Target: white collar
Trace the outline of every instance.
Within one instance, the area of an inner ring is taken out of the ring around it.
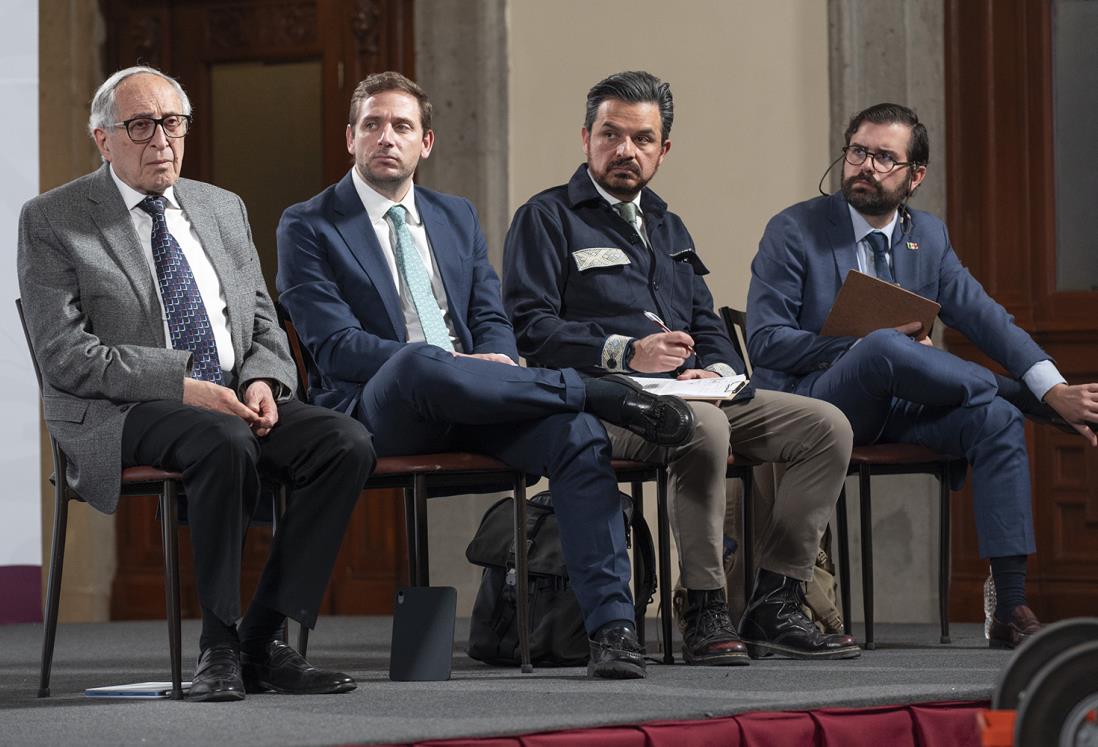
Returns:
[[[608,192],[596,181],[588,168],[587,173],[598,193],[612,206],[626,201],[624,201],[612,195]],[[641,192],[639,191],[631,201],[636,206],[638,214],[643,214],[640,205]]]
[[[848,203],[848,208],[852,221],[855,239],[856,243],[860,242],[865,239],[868,234],[874,231],[882,231],[888,239],[890,244],[898,217],[898,211],[894,211],[891,221],[884,227],[879,229],[870,225],[863,215]]]
[[[108,165],[109,172],[123,199],[128,211],[132,210],[148,196],[134,189],[127,184],[113,171],[113,167]],[[167,199],[167,207],[177,209],[181,209],[174,195],[174,187],[169,187],[161,194]]]
[[[418,226],[421,222],[415,202],[415,188],[414,183],[401,200],[396,202],[380,194],[367,183],[358,172],[356,168],[351,167],[351,175],[355,188],[372,223],[377,223],[383,220],[388,211],[396,204],[404,206],[407,212],[406,223]]]

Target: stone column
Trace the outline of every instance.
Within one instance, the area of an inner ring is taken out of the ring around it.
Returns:
[[[946,201],[945,148],[944,4],[942,0],[829,0],[831,136],[833,158],[838,156],[850,116],[868,106],[885,101],[904,104],[914,109],[928,129],[931,151],[929,173],[911,205],[944,218]],[[937,484],[931,477],[874,477],[873,501],[875,621],[930,622],[937,621]],[[852,587],[856,618],[860,618],[861,598],[857,480],[848,481],[849,526],[851,530]],[[841,170],[836,166],[831,175],[831,189],[838,189]],[[941,346],[941,324],[933,337]]]
[[[105,75],[102,62],[105,25],[97,4],[76,0],[39,0],[40,185],[43,192],[97,169],[101,159],[87,132],[88,109],[92,96]],[[116,566],[114,519],[82,504],[72,504],[68,521],[68,533],[60,610],[62,622],[88,622],[109,620],[111,586]],[[49,567],[54,488],[48,480],[52,467],[48,434],[42,428],[43,562],[43,589]]]
[[[469,198],[477,209],[493,265],[500,271],[504,238],[510,219],[508,201],[507,82],[508,78],[506,0],[471,2],[464,0],[418,0],[415,14],[416,78],[430,96],[434,107],[433,126],[437,138],[430,158],[419,166],[418,183],[430,188]],[[469,616],[482,570],[465,562],[464,552],[486,509],[499,498],[498,494],[449,498],[429,502],[429,541],[432,584],[455,586],[458,590],[458,616]]]

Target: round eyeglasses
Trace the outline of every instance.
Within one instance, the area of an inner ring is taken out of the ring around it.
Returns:
[[[115,127],[123,127],[134,144],[143,144],[148,142],[154,137],[157,126],[161,126],[166,137],[173,138],[183,138],[188,132],[192,119],[191,115],[170,114],[160,118],[155,118],[144,116],[135,117],[113,125]]]
[[[854,145],[849,145],[842,148],[846,162],[854,166],[860,166],[869,158],[872,162],[874,170],[885,175],[900,167],[915,165],[915,161],[896,161],[890,154],[870,151],[860,146]]]

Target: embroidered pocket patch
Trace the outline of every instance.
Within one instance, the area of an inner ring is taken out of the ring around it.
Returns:
[[[576,250],[572,254],[578,270],[582,272],[594,268],[629,265],[630,261],[624,251],[616,247],[609,247],[601,248],[595,247]]]

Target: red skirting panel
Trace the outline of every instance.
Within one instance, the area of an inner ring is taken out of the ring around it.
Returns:
[[[0,565],[0,598],[3,602],[0,606],[0,624],[38,622],[42,622],[41,580],[42,570],[40,565]]]
[[[988,707],[989,703],[967,701],[857,708],[829,708],[807,711],[749,713],[700,721],[656,722],[632,726],[615,726],[508,737],[413,742],[411,747],[786,747],[803,745],[807,747],[878,747],[883,744],[892,747],[980,747],[980,738],[977,725],[977,713]]]

